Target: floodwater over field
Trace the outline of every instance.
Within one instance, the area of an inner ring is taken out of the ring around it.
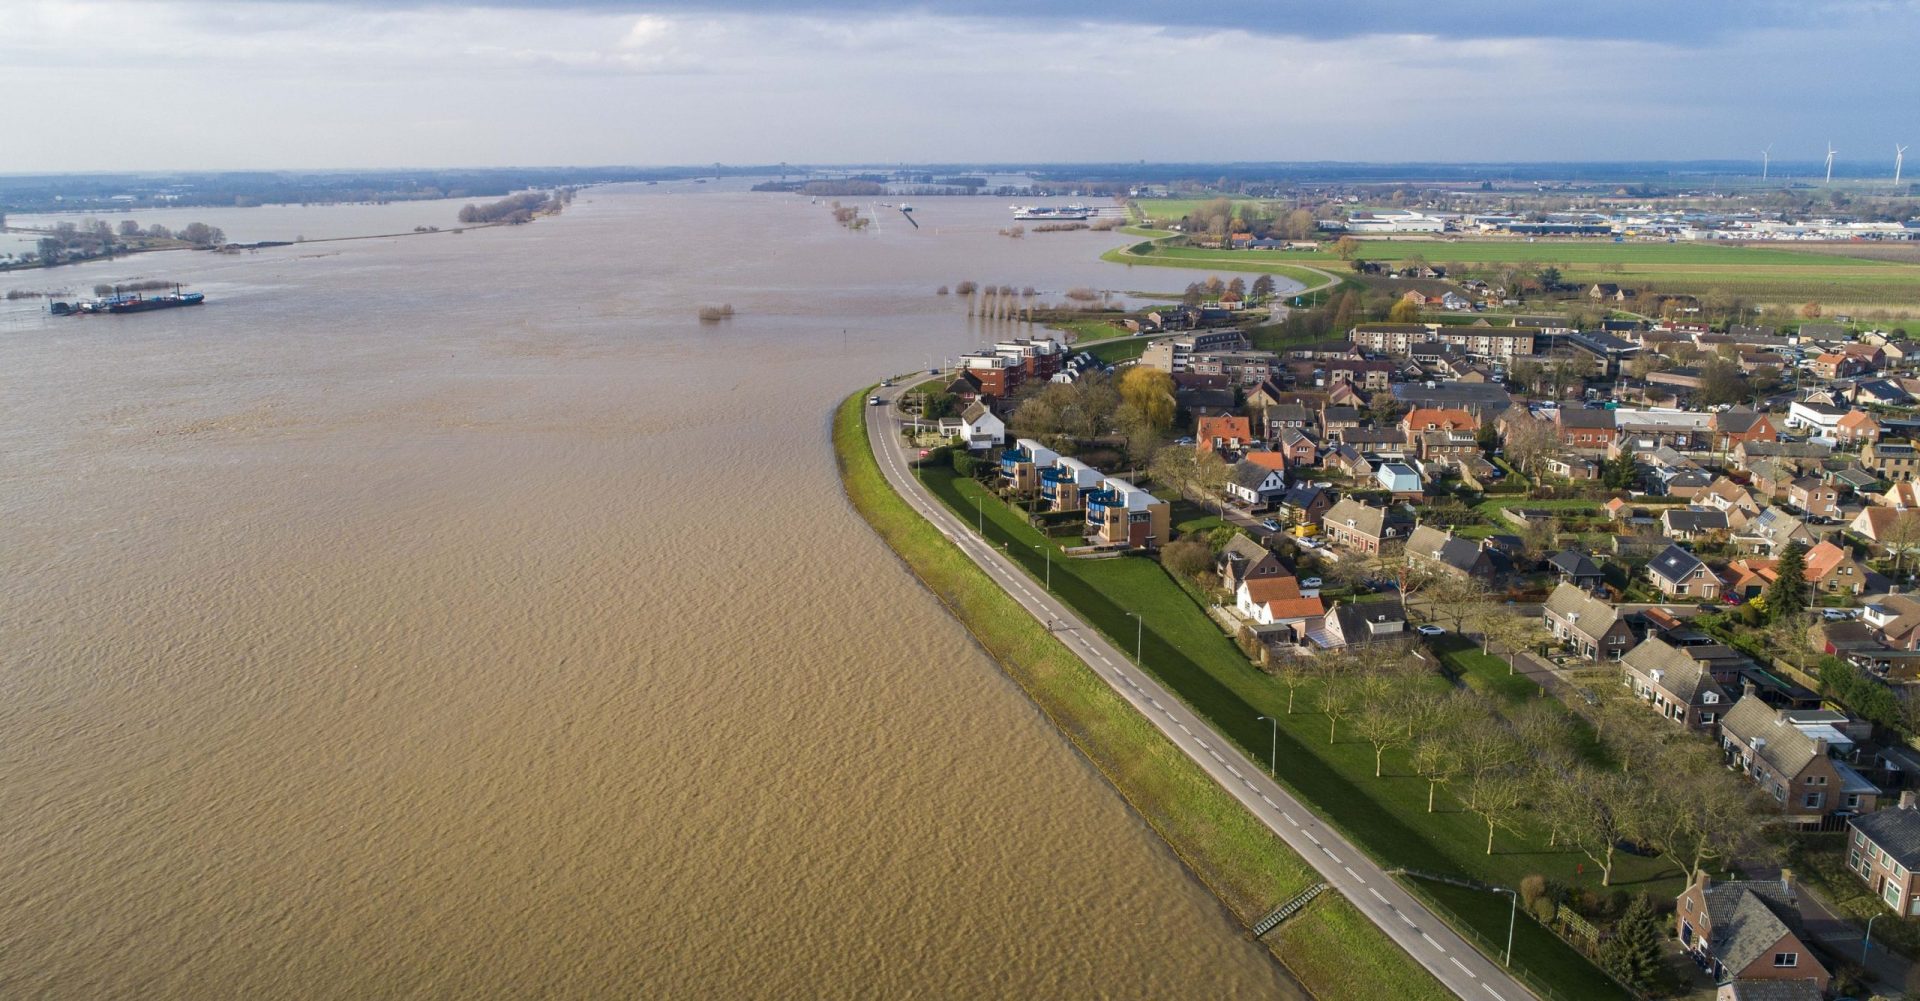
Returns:
[[[0,996],[63,998],[339,997],[1169,997],[1290,995],[1285,979],[848,509],[833,471],[825,421],[846,391],[996,335],[932,288],[965,279],[1050,288],[1186,283],[1093,261],[1112,233],[996,237],[1006,206],[979,199],[917,202],[922,230],[888,220],[877,235],[841,231],[823,206],[790,196],[596,189],[559,217],[523,227],[218,255],[178,252],[0,278],[0,290],[165,277],[208,292],[206,307],[134,316],[49,317],[36,299],[0,303],[0,897]],[[702,328],[696,307],[725,301],[738,317]]]

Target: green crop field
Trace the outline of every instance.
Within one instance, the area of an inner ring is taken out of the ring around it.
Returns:
[[[1902,313],[1920,313],[1920,263],[1846,256],[1838,252],[1818,252],[1709,243],[1483,240],[1361,240],[1359,258],[1394,263],[1418,257],[1432,264],[1452,266],[1461,276],[1489,275],[1511,266],[1554,267],[1572,284],[1612,283],[1645,287],[1658,292],[1700,295],[1720,293],[1763,303],[1790,305],[1816,300],[1829,308],[1884,309]],[[1103,259],[1124,263],[1240,271],[1265,271],[1297,278],[1319,269],[1336,272],[1346,267],[1325,242],[1319,252],[1234,251],[1169,245],[1170,236],[1159,241],[1112,250]]]
[[[1171,198],[1159,199],[1149,198],[1145,199],[1133,199],[1132,203],[1148,218],[1164,222],[1178,221],[1200,206],[1216,199],[1210,198]],[[1266,205],[1266,214],[1273,214],[1281,204],[1262,200],[1242,198],[1233,198],[1229,199],[1236,207],[1243,204]]]

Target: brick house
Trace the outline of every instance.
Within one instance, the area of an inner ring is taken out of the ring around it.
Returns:
[[[1352,498],[1345,498],[1329,509],[1323,520],[1323,530],[1331,542],[1346,549],[1368,555],[1373,555],[1403,544],[1411,528],[1411,521],[1394,509],[1372,507]]]
[[[1572,447],[1602,449],[1609,447],[1613,443],[1618,431],[1615,412],[1610,410],[1563,407],[1556,412],[1555,423],[1562,442]]]
[[[1768,415],[1743,407],[1734,407],[1715,415],[1713,425],[1715,447],[1721,452],[1730,452],[1741,443],[1749,441],[1778,441],[1778,429]]]
[[[1798,725],[1785,714],[1748,693],[1720,719],[1720,742],[1730,761],[1778,804],[1779,810],[1789,822],[1805,825],[1818,824],[1834,813],[1867,813],[1876,808],[1880,791],[1846,763],[1831,755],[1831,741],[1844,738],[1832,727]]]
[[[1199,452],[1220,451],[1238,451],[1246,447],[1254,440],[1250,419],[1242,416],[1224,414],[1216,416],[1201,416],[1197,419],[1196,448]]]
[[[1851,446],[1864,445],[1878,440],[1882,430],[1877,421],[1869,414],[1863,411],[1854,410],[1838,419],[1832,436],[1841,444]]]
[[[1877,811],[1852,818],[1848,824],[1848,866],[1868,887],[1870,892],[1899,916],[1920,916],[1920,813],[1909,805],[1910,795],[1905,795],[1900,808]]]
[[[1860,594],[1864,592],[1866,569],[1848,551],[1829,540],[1822,540],[1805,554],[1805,578],[1818,594]]]
[[[1559,641],[1570,646],[1583,658],[1590,661],[1619,660],[1634,643],[1634,635],[1626,620],[1609,604],[1572,583],[1561,582],[1543,606],[1543,625]]]
[[[1648,572],[1652,581],[1661,592],[1670,596],[1697,597],[1708,600],[1718,599],[1723,583],[1698,557],[1677,545],[1670,545],[1648,565]]]
[[[1649,637],[1631,650],[1621,660],[1623,681],[1636,697],[1648,702],[1664,717],[1696,732],[1710,730],[1730,705],[1726,693],[1715,681],[1706,665],[1657,637]]]
[[[1417,407],[1404,416],[1399,425],[1407,444],[1415,444],[1420,434],[1435,431],[1463,431],[1477,434],[1479,422],[1472,414],[1464,410],[1437,408],[1421,408]]]
[[[1838,519],[1840,512],[1840,491],[1834,486],[1814,477],[1809,476],[1795,479],[1786,486],[1787,503],[1803,512],[1809,519],[1828,520]]]
[[[1780,880],[1713,882],[1703,870],[1676,901],[1676,933],[1682,945],[1719,983],[1736,985],[1758,981],[1784,982],[1809,981],[1817,997],[1826,990],[1832,977],[1807,946],[1790,875],[1784,871]]]
[[[1271,550],[1244,534],[1236,534],[1215,558],[1215,567],[1220,576],[1222,587],[1235,592],[1244,580],[1261,579],[1288,575],[1288,570]]]

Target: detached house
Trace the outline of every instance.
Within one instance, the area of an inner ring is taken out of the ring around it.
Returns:
[[[1829,724],[1796,724],[1785,711],[1777,710],[1751,694],[1743,696],[1720,720],[1721,743],[1732,763],[1774,799],[1789,822],[1815,825],[1834,812],[1870,813],[1877,805],[1879,790],[1850,766],[1830,754],[1834,743],[1852,743]]]
[[[1249,418],[1235,415],[1200,416],[1196,423],[1196,449],[1201,452],[1216,451],[1228,451],[1237,452],[1247,447],[1254,439]]]
[[[1795,984],[1805,984],[1811,998],[1823,997],[1832,977],[1809,949],[1788,873],[1779,880],[1713,882],[1704,871],[1676,900],[1676,931],[1682,945],[1724,988],[1723,997],[1749,987],[1766,989],[1747,996],[1755,999],[1794,998]]]
[[[1327,610],[1319,623],[1312,626],[1307,633],[1308,641],[1318,647],[1329,649],[1389,642],[1405,642],[1411,640],[1404,614],[1397,602],[1341,603]]]
[[[1662,512],[1661,519],[1662,532],[1667,538],[1692,542],[1726,535],[1729,530],[1729,521],[1725,512],[1717,510],[1706,510],[1695,508],[1670,508]]]
[[[1670,596],[1696,597],[1708,600],[1718,599],[1723,582],[1698,557],[1677,545],[1670,545],[1648,565],[1648,572],[1654,584],[1661,592]]]
[[[1619,660],[1634,643],[1633,632],[1624,619],[1610,604],[1572,584],[1563,582],[1551,594],[1543,609],[1543,624],[1556,639],[1572,648],[1582,657],[1590,661]]]
[[[1866,569],[1846,550],[1829,540],[1823,540],[1805,554],[1805,578],[1818,594],[1846,594],[1857,595],[1864,592]]]
[[[1491,580],[1498,570],[1493,556],[1476,541],[1452,537],[1450,532],[1429,526],[1419,526],[1412,531],[1406,544],[1406,552],[1409,560],[1415,563],[1422,563],[1456,577]]]
[[[1286,523],[1294,525],[1310,525],[1318,527],[1334,503],[1331,491],[1326,488],[1303,482],[1288,490],[1280,501],[1280,510]]]
[[[1272,551],[1244,534],[1236,534],[1215,558],[1215,567],[1221,578],[1222,585],[1230,592],[1236,592],[1243,581],[1288,576],[1288,571]]]
[[[1371,507],[1351,497],[1340,501],[1330,508],[1323,520],[1324,532],[1331,542],[1345,549],[1367,555],[1374,555],[1403,544],[1411,527],[1411,519],[1397,509]]]
[[[1005,425],[986,404],[976,401],[962,412],[960,436],[964,438],[968,450],[983,451],[1002,444],[1005,438]]]
[[[1730,452],[1739,444],[1749,441],[1778,441],[1778,430],[1769,416],[1745,407],[1734,407],[1715,415],[1713,425],[1715,445],[1719,451]]]
[[[1403,417],[1399,425],[1407,444],[1416,444],[1419,434],[1435,431],[1463,431],[1476,434],[1480,424],[1472,414],[1464,410],[1454,409],[1416,407]]]
[[[1843,445],[1852,446],[1864,445],[1878,440],[1882,431],[1881,426],[1869,413],[1855,410],[1848,413],[1839,419],[1832,433],[1833,437]]]
[[[1596,564],[1584,553],[1569,549],[1558,554],[1548,560],[1549,569],[1564,583],[1569,583],[1583,590],[1591,590],[1604,585],[1604,574]]]
[[[1729,707],[1729,700],[1725,692],[1715,681],[1706,665],[1657,637],[1649,637],[1627,653],[1621,660],[1624,684],[1638,697],[1650,703],[1663,717],[1694,730],[1709,730]]]
[[[1605,449],[1613,443],[1618,431],[1615,410],[1560,407],[1556,413],[1555,422],[1562,442],[1576,448]]]
[[[1296,641],[1306,638],[1308,621],[1320,619],[1326,613],[1320,598],[1303,596],[1296,577],[1285,576],[1242,581],[1236,593],[1236,609],[1255,625],[1265,627],[1282,627],[1276,631],[1288,634]]]
[[[1833,485],[1814,477],[1809,476],[1797,479],[1789,483],[1786,490],[1788,504],[1797,508],[1809,518],[1820,522],[1838,519],[1840,512],[1840,491]]]
[[[1264,508],[1283,496],[1287,489],[1284,473],[1279,469],[1247,459],[1242,459],[1231,468],[1225,491],[1230,498],[1250,508]]]

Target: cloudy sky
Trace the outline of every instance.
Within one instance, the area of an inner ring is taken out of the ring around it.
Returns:
[[[0,0],[0,92],[8,95],[0,171],[747,162],[1238,160],[1571,160],[1753,158],[1770,143],[1776,160],[1818,161],[1829,141],[1862,170],[1920,135],[1920,74],[1912,69],[1920,0],[1620,0],[1604,3],[1521,0],[986,0],[750,2],[746,0],[486,0],[465,4],[384,0]]]

